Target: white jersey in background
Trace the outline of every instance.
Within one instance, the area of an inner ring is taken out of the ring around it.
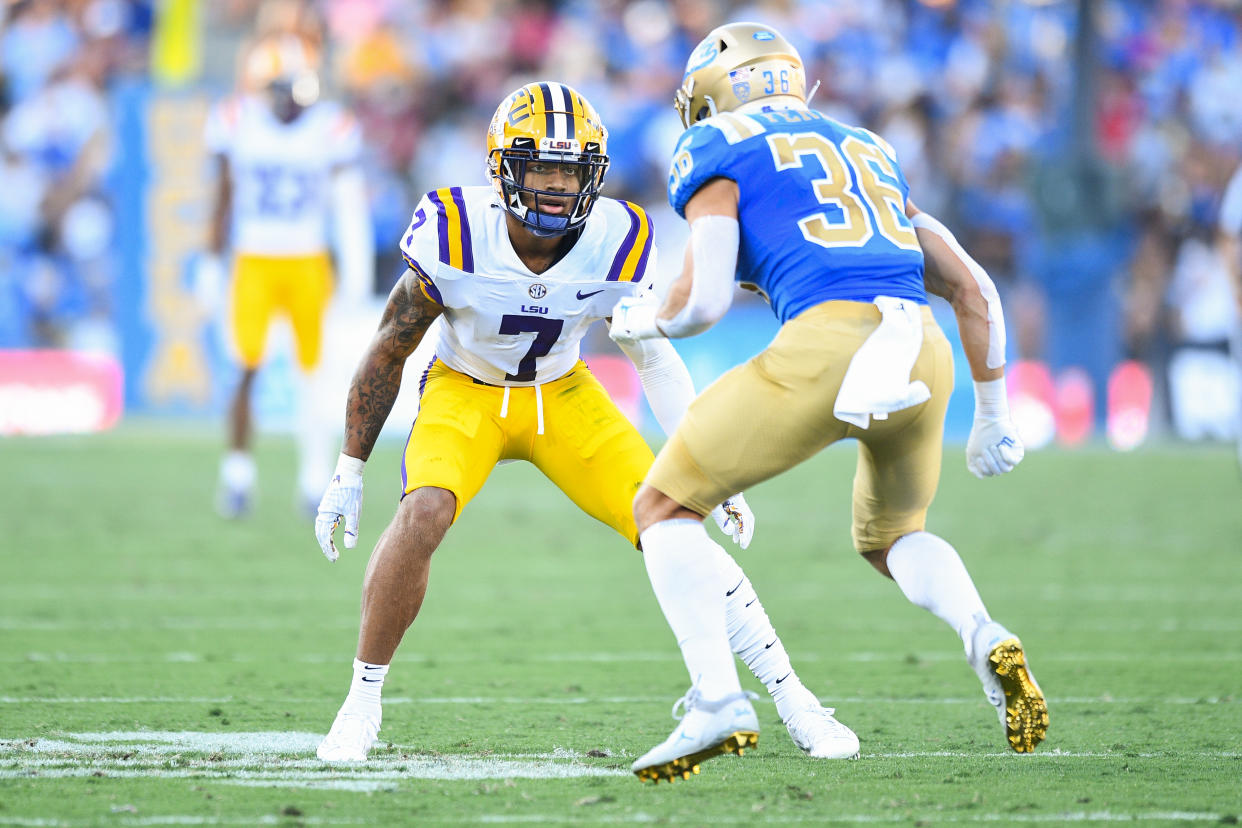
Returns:
[[[1218,224],[1220,232],[1235,237],[1242,235],[1242,167],[1239,167],[1231,177],[1222,196],[1219,212]]]
[[[322,253],[329,248],[328,224],[332,206],[332,174],[337,168],[356,162],[362,146],[361,131],[354,117],[334,102],[316,102],[291,123],[281,123],[259,99],[239,94],[216,105],[208,117],[205,139],[209,152],[228,157],[233,185],[233,251],[243,255],[291,257]]]
[[[510,242],[505,214],[490,186],[444,188],[427,193],[420,201],[400,246],[408,266],[417,274],[426,296],[445,308],[435,348],[437,358],[456,371],[493,385],[529,385],[546,383],[569,373],[579,358],[581,340],[592,323],[608,316],[619,299],[649,288],[654,271],[651,221],[644,210],[634,204],[601,197],[585,222],[581,235],[566,255],[546,271],[536,276],[520,261]]]

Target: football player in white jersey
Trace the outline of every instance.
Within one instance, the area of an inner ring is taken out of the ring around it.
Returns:
[[[409,269],[393,290],[373,341],[355,374],[348,395],[343,452],[319,509],[315,533],[326,557],[337,560],[333,531],[341,523],[347,549],[357,542],[363,467],[397,396],[405,361],[439,317],[434,357],[421,376],[419,409],[402,460],[403,495],[396,514],[371,554],[363,587],[361,626],[350,691],[317,755],[327,761],[364,761],[381,725],[381,687],[397,646],[418,613],[427,587],[430,558],[445,534],[500,460],[531,461],[584,511],[638,544],[630,502],[654,456],[579,357],[581,339],[591,324],[606,317],[618,299],[650,288],[653,250],[651,221],[639,206],[599,195],[608,163],[606,132],[591,104],[567,85],[547,82],[526,84],[501,102],[489,129],[487,165],[493,185],[433,190],[420,201],[401,245]],[[723,550],[717,561],[728,604],[731,647],[767,686],[795,742],[811,756],[823,756],[831,715],[799,680],[749,581]],[[626,348],[661,427],[670,433],[695,393],[688,373],[672,346],[662,340]],[[734,495],[714,511],[717,523],[745,548],[753,531],[753,518],[740,495]]]
[[[1229,180],[1223,193],[1219,209],[1216,246],[1218,254],[1225,265],[1230,278],[1235,306],[1233,333],[1229,341],[1229,351],[1242,371],[1242,166],[1238,167]],[[1240,469],[1242,469],[1242,403],[1239,403],[1239,415],[1236,428],[1236,451]]]
[[[294,35],[276,35],[257,43],[244,62],[242,90],[213,108],[206,127],[206,144],[217,160],[217,183],[208,244],[211,262],[219,262],[230,247],[233,255],[229,324],[241,373],[229,413],[229,450],[221,464],[217,509],[230,518],[247,513],[257,473],[251,453],[251,397],[254,378],[263,360],[268,329],[275,314],[286,315],[293,329],[301,379],[298,397],[299,501],[314,510],[330,467],[330,431],[316,415],[309,387],[320,360],[324,314],[334,289],[329,230],[334,230],[342,284],[355,302],[363,298],[371,283],[373,244],[361,173],[356,164],[361,146],[361,132],[353,116],[334,102],[320,100],[313,55]]]

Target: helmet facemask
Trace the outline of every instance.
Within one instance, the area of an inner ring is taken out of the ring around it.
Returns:
[[[249,53],[244,66],[242,84],[245,90],[262,98],[274,116],[284,123],[290,123],[319,99],[320,83],[316,69],[317,61],[301,40],[291,35],[276,35],[259,42]]]
[[[578,229],[586,220],[600,193],[609,162],[597,143],[589,142],[580,148],[574,140],[545,139],[540,143],[562,145],[565,149],[536,149],[532,138],[514,138],[511,147],[494,149],[488,164],[499,187],[504,208],[533,234],[542,237],[560,236]],[[528,168],[534,161],[555,165],[571,165],[576,168],[577,191],[540,189],[526,185]],[[561,204],[568,200],[563,212],[546,212],[551,203]]]
[[[317,101],[319,94],[319,83],[317,75],[312,72],[303,72],[298,74],[276,78],[266,85],[264,94],[270,109],[279,120],[285,123],[290,123],[295,120],[307,109]]]

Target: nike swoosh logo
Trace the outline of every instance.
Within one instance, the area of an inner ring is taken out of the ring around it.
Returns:
[[[379,670],[383,669],[383,665],[364,665],[364,670]]]
[[[384,679],[380,678],[369,678],[365,676],[361,676],[361,680],[365,682],[380,682]]]
[[[584,294],[581,290],[577,291],[576,296],[577,299],[582,300],[586,299],[603,292],[605,289],[602,289],[591,292]]]
[[[732,596],[742,585],[743,581],[739,581],[739,583],[732,589],[726,592],[726,597]]]
[[[765,645],[765,649],[770,649],[776,642],[777,644],[777,639],[774,639],[773,641]]]
[[[757,601],[757,596],[754,600],[753,598],[752,601],[745,604],[744,607],[747,608]]]
[[[776,680],[775,684],[779,684],[781,683],[791,675],[791,673],[787,673],[786,675],[781,678]]]

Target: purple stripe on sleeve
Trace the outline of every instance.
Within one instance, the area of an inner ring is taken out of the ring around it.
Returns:
[[[632,281],[634,283],[640,282],[645,274],[649,256],[652,248],[654,235],[654,224],[651,220],[648,213],[648,233],[645,241],[643,250],[638,261]]]
[[[618,281],[627,257],[635,242],[640,226],[640,220],[636,212],[625,202],[620,202],[630,216],[631,222],[631,227],[614,258],[612,265],[606,278],[607,281]]]
[[[461,235],[463,270],[469,273],[474,273],[474,264],[472,251],[471,234],[463,192],[461,187],[452,187],[450,192],[457,207],[461,223]]]
[[[441,263],[450,264],[450,259],[447,216],[445,207],[436,191],[431,191],[428,195],[431,202],[437,206],[437,224],[439,248],[439,259]]]
[[[419,282],[430,299],[438,305],[445,306],[445,304],[439,290],[426,274],[419,272]]]
[[[403,251],[402,255],[409,268],[414,271],[419,280],[420,284],[431,300],[444,307],[444,304],[441,294],[432,280],[415,260]]]

